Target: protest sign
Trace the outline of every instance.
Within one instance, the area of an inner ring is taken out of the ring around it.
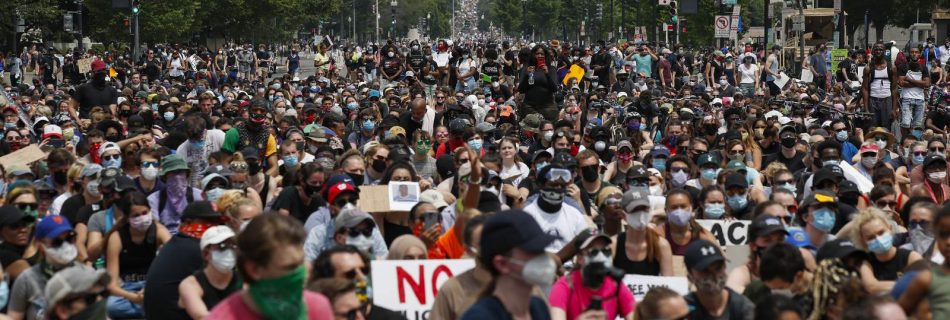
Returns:
[[[418,197],[421,193],[417,182],[391,182],[390,185],[381,185],[359,186],[359,199],[357,203],[358,207],[369,213],[376,213],[398,211],[409,211],[418,201]],[[401,185],[405,186],[404,190],[399,189]]]
[[[31,144],[16,151],[0,157],[0,163],[4,168],[9,169],[11,165],[17,165],[28,166],[34,162],[45,158],[46,154],[42,151],[40,147],[35,144]]]
[[[474,267],[476,263],[471,259],[457,259],[455,260],[378,260],[372,261],[372,281],[373,291],[381,294],[374,295],[373,300],[374,304],[403,314],[407,320],[424,320],[429,318],[429,314],[439,289],[445,281]],[[481,288],[469,288],[476,291]]]
[[[710,231],[718,241],[720,246],[727,246],[744,245],[748,243],[749,239],[747,239],[748,226],[751,224],[751,220],[727,220],[705,219],[700,219],[696,221],[704,228]]]
[[[624,284],[630,289],[636,301],[638,302],[642,301],[643,297],[654,287],[666,287],[682,295],[685,295],[689,293],[689,283],[686,277],[673,277],[651,276],[631,274],[627,274],[623,280]]]
[[[78,70],[80,74],[85,74],[91,71],[91,63],[93,62],[94,58],[90,57],[91,58],[86,58],[77,60],[76,63]]]

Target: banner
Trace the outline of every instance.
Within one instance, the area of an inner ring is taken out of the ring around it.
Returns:
[[[748,226],[751,224],[751,220],[728,220],[706,219],[698,219],[697,222],[704,228],[710,231],[718,241],[721,247],[729,246],[744,245],[748,243],[749,239],[747,239]]]
[[[652,276],[628,274],[623,279],[624,284],[630,289],[635,299],[638,303],[642,301],[644,296],[654,287],[666,287],[684,296],[689,293],[689,283],[686,277],[674,277]]]
[[[374,304],[403,314],[406,319],[417,320],[424,320],[429,318],[429,314],[439,289],[445,281],[474,267],[476,262],[471,259],[457,259],[455,260],[378,260],[372,261],[372,280],[373,292],[378,293],[373,296]],[[479,290],[482,288],[467,288],[471,290]]]

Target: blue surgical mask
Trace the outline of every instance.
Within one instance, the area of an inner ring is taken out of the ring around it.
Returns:
[[[167,112],[164,112],[163,116],[166,122],[167,121],[172,121],[175,117],[175,113],[170,111],[165,111]]]
[[[721,203],[709,203],[704,206],[704,214],[706,218],[716,219],[720,218],[724,215],[725,211],[725,205]]]
[[[701,177],[706,180],[709,181],[715,181],[718,176],[718,169],[703,169],[701,172]]]
[[[284,165],[289,166],[294,166],[297,164],[298,160],[297,155],[287,155],[283,157],[283,159]]]
[[[881,254],[886,252],[890,250],[893,246],[893,236],[889,233],[885,233],[880,235],[874,239],[868,242],[868,250],[873,253],[877,254]]]
[[[473,139],[468,141],[469,146],[475,151],[477,152],[481,151],[481,150],[483,146],[483,140],[481,139]]]
[[[657,170],[662,172],[665,171],[666,167],[666,159],[653,159],[652,162],[652,167]]]
[[[848,139],[848,135],[847,131],[838,131],[836,134],[836,138],[839,142],[843,142]]]
[[[812,225],[817,229],[821,231],[826,233],[830,232],[833,228],[836,221],[836,217],[835,212],[830,209],[831,208],[823,207],[813,212],[813,218]]]
[[[785,183],[787,184],[780,185],[779,188],[785,189],[793,194],[793,196],[797,196],[797,188],[795,184],[791,183]]]
[[[358,104],[355,102],[351,102],[346,105],[348,110],[356,110],[358,108]]]
[[[536,165],[536,171],[539,172],[544,168],[550,164],[547,162],[541,162],[537,164]]]
[[[365,120],[362,126],[364,131],[372,131],[375,127],[375,123],[371,120]]]
[[[923,163],[925,157],[924,155],[920,155],[918,156],[916,155],[912,157],[913,164],[915,165],[919,165]]]
[[[730,196],[727,197],[727,202],[730,207],[735,210],[740,210],[745,208],[748,204],[748,200],[745,193],[740,195]]]
[[[14,122],[12,123],[8,122],[3,124],[5,129],[9,129],[16,128],[16,123]]]

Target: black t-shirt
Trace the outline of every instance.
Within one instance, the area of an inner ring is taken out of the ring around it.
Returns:
[[[417,78],[424,76],[420,74],[420,73],[425,65],[426,64],[426,60],[425,56],[420,53],[416,53],[414,54],[410,54],[407,58],[406,62],[412,69],[416,74]]]
[[[844,73],[847,72],[848,78],[852,80],[856,80],[857,66],[850,58],[846,58],[838,64],[838,70],[836,74],[837,81],[841,82],[845,81],[844,77]]]
[[[203,266],[202,255],[198,240],[181,234],[176,234],[162,247],[150,266],[146,279],[144,305],[147,319],[190,319],[186,312],[178,305],[179,295],[178,287],[180,282]]]
[[[691,311],[689,315],[689,319],[700,319],[707,320],[709,319],[724,320],[728,319],[733,320],[741,320],[751,318],[749,315],[754,314],[755,306],[748,298],[728,288],[728,295],[727,305],[721,316],[716,317],[712,316],[699,301],[697,294],[693,292],[684,297],[689,305]]]
[[[94,213],[102,210],[107,209],[102,205],[102,201],[95,203],[91,204],[87,204],[81,207],[76,213],[74,219],[69,219],[74,225],[80,223],[88,225],[89,220]]]
[[[505,60],[512,62],[511,66],[503,65],[502,69],[504,74],[508,76],[514,76],[515,74],[515,58],[516,60],[515,52],[511,50],[509,50],[505,52],[504,56]]]
[[[75,210],[74,208],[80,208],[80,209],[86,205],[85,200],[82,194],[74,195],[65,200],[61,208],[59,215],[66,217],[71,223],[75,224],[77,220],[79,210]]]
[[[603,66],[603,68],[597,71],[594,71],[595,75],[598,76],[600,82],[606,84],[610,70],[611,58],[607,53],[600,53],[593,56],[591,60],[592,66]]]
[[[780,151],[764,158],[763,163],[779,162],[785,165],[791,172],[795,172],[801,169],[806,168],[802,161],[805,154],[801,152],[796,151],[795,155],[791,158],[786,158]]]
[[[481,72],[491,77],[491,81],[498,81],[500,77],[501,73],[502,65],[499,63],[494,61],[490,61],[483,64],[481,68]]]
[[[80,117],[88,118],[88,113],[93,107],[100,106],[106,107],[111,104],[117,104],[118,91],[107,83],[101,88],[96,86],[90,81],[79,86],[76,90],[75,99],[78,101]]]
[[[950,126],[950,114],[945,111],[939,110],[936,110],[929,112],[928,116],[930,119],[933,125],[943,130],[946,126]]]
[[[486,319],[509,320],[513,319],[512,315],[508,311],[498,298],[494,296],[480,298],[459,318],[462,320],[477,320]],[[550,319],[550,314],[548,306],[541,298],[535,297],[530,297],[529,312],[532,320],[543,320]]]
[[[161,74],[161,61],[157,58],[153,58],[145,61],[145,65],[144,72],[150,80],[154,80],[159,78]]]
[[[259,61],[259,66],[262,67],[268,67],[268,62],[264,61],[270,58],[270,54],[266,51],[257,51],[256,56]]]
[[[370,320],[403,320],[407,318],[400,313],[375,305],[371,309],[370,314],[366,315],[365,319]]]
[[[272,208],[276,210],[284,209],[288,210],[290,215],[296,218],[302,223],[306,221],[310,214],[311,214],[327,203],[319,196],[311,200],[309,205],[304,204],[299,192],[298,193],[298,188],[292,186],[283,188],[274,201]]]
[[[413,137],[414,132],[422,127],[422,123],[416,121],[412,119],[411,111],[404,111],[399,118],[399,126],[405,129],[407,137]]]
[[[9,243],[0,243],[0,265],[5,269],[9,267],[13,263],[18,260],[22,259],[26,248],[13,245]]]

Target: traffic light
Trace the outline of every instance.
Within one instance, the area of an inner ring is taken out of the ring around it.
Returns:
[[[683,33],[687,33],[687,21],[688,20],[684,19],[679,22],[681,28],[681,32]]]
[[[670,10],[671,20],[674,24],[677,22],[678,18],[678,14],[677,1],[671,1],[670,4]]]
[[[140,5],[138,0],[134,0],[132,3],[132,13],[135,14],[139,14],[140,10],[139,4]]]

